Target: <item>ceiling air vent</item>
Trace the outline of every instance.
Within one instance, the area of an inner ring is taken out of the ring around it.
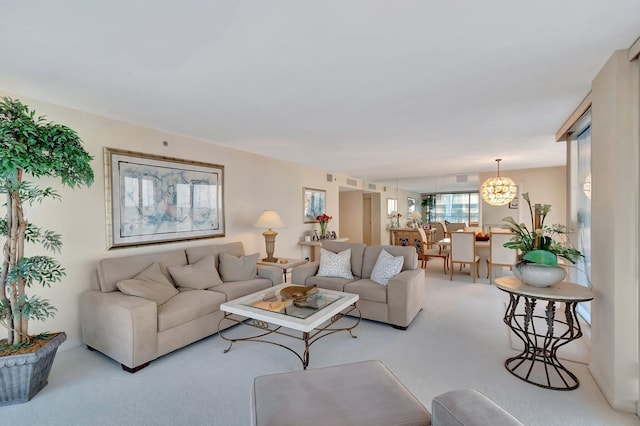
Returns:
[[[357,181],[354,179],[347,178],[346,183],[348,184],[346,185],[355,186],[353,187],[357,186]]]
[[[376,190],[376,185],[372,183],[368,183],[368,189],[371,190]]]
[[[456,183],[464,183],[468,182],[468,175],[457,175],[456,178]]]
[[[331,174],[327,174],[326,176],[327,182],[333,182],[333,175]]]

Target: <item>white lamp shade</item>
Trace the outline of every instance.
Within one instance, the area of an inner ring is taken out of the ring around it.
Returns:
[[[264,210],[256,222],[254,227],[259,228],[286,228],[281,218],[277,212],[273,210]]]
[[[421,214],[418,211],[414,210],[415,211],[412,211],[411,216],[414,220],[415,219],[421,218]]]

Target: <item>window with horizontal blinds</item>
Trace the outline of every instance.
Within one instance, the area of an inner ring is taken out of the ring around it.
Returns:
[[[430,203],[423,203],[426,215],[430,222],[445,222],[459,223],[463,222],[467,224],[474,223],[479,223],[479,192],[468,192],[466,193],[444,193],[428,194],[422,199],[430,199],[435,201]]]

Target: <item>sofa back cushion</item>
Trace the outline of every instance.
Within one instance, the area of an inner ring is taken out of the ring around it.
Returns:
[[[103,292],[110,292],[118,290],[117,283],[122,280],[131,279],[157,261],[160,266],[161,271],[165,277],[173,283],[166,267],[180,265],[178,266],[187,265],[187,258],[184,250],[181,249],[157,253],[134,255],[102,259],[98,265],[98,274],[100,289]]]
[[[413,246],[376,245],[378,246],[368,246],[365,248],[363,260],[362,273],[361,278],[370,278],[380,253],[383,249],[394,257],[403,256],[404,260],[402,270],[412,270],[418,268],[418,263],[417,252]]]
[[[216,270],[220,272],[219,261],[219,254],[223,252],[230,254],[237,257],[240,257],[245,255],[244,247],[242,242],[230,242],[232,243],[218,244],[212,244],[194,247],[190,247],[185,250],[189,265],[190,264],[195,264],[203,258],[209,255],[213,255]]]
[[[354,277],[362,277],[363,258],[366,245],[359,243],[341,242],[328,240],[323,240],[321,247],[334,253],[338,253],[351,248],[351,270]]]

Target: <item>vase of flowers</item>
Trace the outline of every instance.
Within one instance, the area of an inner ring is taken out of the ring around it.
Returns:
[[[539,287],[546,287],[561,282],[565,276],[565,270],[558,265],[558,256],[573,264],[583,255],[571,245],[568,239],[569,230],[566,226],[558,224],[546,226],[544,222],[551,208],[550,204],[536,204],[532,206],[528,193],[521,194],[529,208],[531,219],[531,230],[524,223],[518,224],[512,217],[506,217],[502,220],[507,223],[507,227],[515,234],[512,240],[504,244],[504,247],[519,250],[518,259],[514,269],[514,275],[526,284]]]
[[[400,219],[402,216],[402,214],[394,211],[391,216],[391,228],[396,229],[396,228],[400,228]]]
[[[320,239],[324,239],[328,238],[327,227],[328,223],[332,218],[332,216],[328,216],[327,214],[323,213],[323,214],[316,217],[316,219],[319,222],[321,231],[320,232]]]

